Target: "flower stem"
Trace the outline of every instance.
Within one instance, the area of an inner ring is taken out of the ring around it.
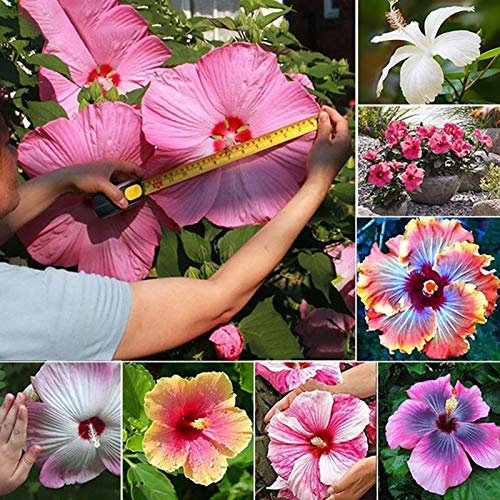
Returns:
[[[490,62],[488,64],[478,76],[468,85],[465,88],[463,92],[464,93],[467,91],[481,79],[487,71],[494,63],[498,57],[498,55],[496,55],[496,56],[492,58]]]
[[[453,84],[449,79],[445,77],[445,81],[452,87],[455,95],[454,96],[454,102],[458,100],[459,98],[459,94],[456,88]]]

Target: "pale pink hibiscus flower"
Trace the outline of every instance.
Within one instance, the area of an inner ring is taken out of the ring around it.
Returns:
[[[448,488],[462,484],[471,474],[472,468],[466,452],[475,463],[481,467],[493,469],[500,467],[500,428],[493,423],[476,423],[476,420],[487,417],[490,407],[483,401],[481,392],[477,386],[467,388],[458,381],[453,389],[450,382],[450,374],[437,379],[416,383],[407,392],[409,397],[389,419],[386,428],[386,435],[389,446],[394,449],[399,446],[413,450],[407,464],[415,481],[426,490],[443,496]]]
[[[336,385],[342,383],[343,379],[338,362],[260,362],[256,363],[255,369],[256,375],[259,375],[266,379],[277,391],[283,394],[292,390],[298,387],[307,381],[313,379],[321,383],[328,385]]]
[[[413,163],[411,163],[403,174],[401,174],[401,178],[403,181],[406,190],[411,191],[415,190],[419,188],[424,179],[425,173],[424,169],[418,167]]]
[[[381,162],[370,167],[368,181],[377,187],[381,188],[385,186],[390,183],[393,178],[393,173],[390,164],[386,162]]]
[[[170,51],[158,37],[150,35],[147,23],[130,5],[120,5],[119,0],[87,0],[78,2],[70,0],[21,0],[19,7],[33,19],[41,31],[46,41],[43,52],[57,56],[68,65],[74,83],[55,72],[44,68],[40,69],[40,96],[42,100],[55,100],[72,116],[78,112],[78,94],[82,87],[91,85],[96,80],[106,92],[114,85],[122,94],[146,85],[150,82],[155,72],[166,60],[170,55]]]
[[[45,363],[34,378],[32,384],[41,401],[27,403],[28,413],[28,421],[27,446],[38,445],[42,450],[36,463],[41,467],[40,481],[46,488],[60,488],[64,485],[87,482],[97,477],[106,469],[118,476],[121,470],[121,372],[119,363]]]
[[[221,372],[199,373],[194,379],[184,379],[177,375],[159,380],[154,388],[145,395],[144,406],[146,414],[153,422],[144,435],[143,447],[146,458],[154,466],[167,472],[173,472],[182,466],[186,477],[198,484],[208,485],[218,481],[225,475],[228,465],[227,460],[236,456],[247,447],[252,437],[252,424],[244,410],[235,407],[235,396],[231,382],[227,375]]]
[[[322,500],[329,486],[340,479],[355,463],[367,456],[368,444],[364,430],[369,421],[369,409],[366,403],[350,395],[344,394],[334,395],[325,391],[313,391],[299,394],[285,411],[275,414],[270,421],[268,432],[270,440],[268,457],[277,474],[286,481],[289,491],[300,500]]]
[[[160,217],[171,229],[176,227],[150,199],[126,212],[101,220],[96,215],[90,199],[78,194],[68,194],[60,198],[51,207],[20,230],[19,234],[33,258],[43,264],[67,267],[78,266],[78,270],[109,276],[128,281],[140,280],[147,275],[152,265],[155,249],[161,237]],[[154,149],[145,140],[141,132],[141,116],[139,111],[123,103],[106,102],[88,107],[72,119],[61,118],[48,123],[25,136],[18,149],[20,163],[29,176],[36,176],[69,166],[98,160],[113,159],[131,162],[140,165],[152,155]]]
[[[489,148],[493,148],[493,142],[491,137],[479,129],[475,129],[473,132],[477,140],[482,144]]]
[[[408,135],[401,143],[401,147],[403,155],[407,160],[413,160],[421,158],[422,156],[421,142],[419,138]]]
[[[315,100],[299,82],[288,80],[278,66],[276,56],[255,44],[237,43],[217,48],[202,57],[197,64],[187,64],[163,70],[160,77],[152,83],[142,102],[146,138],[158,148],[151,166],[160,171],[189,161],[201,158],[318,113],[319,107]],[[298,190],[306,175],[306,157],[316,134],[312,133],[275,148],[215,170],[153,195],[155,200],[179,225],[194,224],[204,216],[217,225],[228,227],[264,223],[274,216]]]

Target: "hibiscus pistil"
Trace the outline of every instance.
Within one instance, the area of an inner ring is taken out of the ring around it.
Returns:
[[[250,125],[243,122],[239,117],[229,116],[222,121],[216,124],[212,130],[211,137],[214,141],[214,150],[217,152],[230,149],[239,143],[247,141],[252,138],[252,134],[250,130]]]
[[[109,91],[113,86],[116,87],[120,84],[120,75],[108,64],[103,64],[98,66],[89,73],[87,80],[87,85],[90,86],[95,80],[102,87],[104,91]]]

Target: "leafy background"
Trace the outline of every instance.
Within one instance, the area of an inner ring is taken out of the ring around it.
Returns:
[[[106,470],[96,479],[81,485],[69,485],[61,489],[52,489],[46,488],[38,481],[40,470],[35,464],[32,469],[26,482],[14,492],[4,497],[10,500],[52,500],[64,498],[66,500],[87,500],[91,498],[104,498],[112,500],[120,498],[120,478],[112,474]],[[0,368],[0,405],[7,393],[13,393],[22,392],[30,383],[30,377],[35,375],[42,365],[38,363],[1,363]]]
[[[389,251],[385,246],[385,241],[399,234],[403,234],[406,225],[410,219],[406,218],[378,218],[374,219],[358,218],[358,238],[357,242],[358,254],[358,262],[362,262],[369,253],[374,242],[378,242],[380,248],[384,251]],[[388,349],[381,345],[378,339],[379,332],[368,332],[365,317],[365,308],[358,297],[357,319],[358,359],[367,360],[429,360],[424,354],[414,350],[411,355],[404,354],[397,352],[391,356]],[[467,354],[458,359],[465,360],[500,360],[500,312],[497,308],[487,319],[486,324],[478,325],[475,340],[469,337],[470,349]],[[473,233],[475,242],[480,246],[480,252],[495,257],[490,268],[495,268],[500,261],[500,243],[498,239],[500,228],[500,218],[464,218],[459,219],[464,227]]]
[[[253,420],[253,380],[254,374],[253,363],[245,363],[132,363],[123,365],[123,380],[124,472],[124,498],[135,500],[189,500],[193,499],[228,500],[251,500],[253,496],[253,442],[235,458],[229,460],[230,465],[226,474],[218,483],[207,486],[197,485],[184,476],[181,469],[173,473],[167,474],[148,463],[142,449],[143,434],[151,424],[144,411],[144,397],[147,392],[153,389],[158,379],[176,374],[184,378],[193,377],[202,372],[210,372],[214,371],[225,372],[231,380],[236,398],[236,406],[245,410],[248,416]]]
[[[331,283],[336,277],[335,267],[324,251],[329,244],[354,241],[355,170],[352,158],[333,184],[322,206],[301,234],[282,262],[268,278],[252,300],[234,319],[248,341],[242,359],[264,358],[299,359],[304,357],[304,348],[299,337],[292,332],[300,319],[298,309],[302,298],[315,307],[325,307],[348,313],[343,300]],[[240,0],[241,7],[235,16],[215,19],[206,17],[187,18],[185,14],[172,8],[169,0],[128,0],[149,23],[151,31],[158,36],[171,48],[173,55],[164,65],[173,66],[187,62],[194,63],[211,48],[224,44],[221,40],[206,40],[214,29],[221,29],[230,40],[260,43],[268,50],[277,54],[284,72],[303,72],[313,81],[315,88],[312,92],[321,104],[337,105],[355,83],[345,58],[337,61],[303,47],[289,29],[288,21],[284,18],[292,9],[272,0]],[[31,129],[66,114],[56,102],[39,102],[37,72],[41,65],[70,77],[68,67],[55,56],[40,55],[44,40],[25,20],[17,15],[18,0],[11,0],[11,7],[0,1],[0,111],[7,119],[14,133],[13,140],[15,144]],[[221,229],[204,220],[177,233],[165,231],[149,278],[186,276],[198,279],[207,279],[242,245],[259,229],[255,225],[233,230]],[[161,359],[214,359],[214,349],[206,336],[185,346],[160,355]],[[0,257],[11,263],[43,268],[29,256],[16,237],[0,249]],[[145,89],[140,89],[122,96],[110,91],[106,98],[139,105]],[[80,92],[80,100],[83,104],[103,101],[101,89],[93,87]],[[352,108],[347,112],[352,130],[354,125]],[[275,9],[265,16],[260,10],[264,7]],[[353,356],[352,346],[347,347],[347,357]],[[21,172],[20,182],[28,178]],[[272,24],[281,19],[279,26]]]
[[[389,449],[385,435],[385,429],[388,419],[396,410],[404,400],[408,399],[406,391],[415,383],[451,374],[451,383],[454,385],[458,379],[467,387],[477,385],[481,391],[483,399],[491,408],[489,416],[479,422],[492,422],[499,423],[500,401],[498,386],[500,379],[500,363],[379,363],[378,368],[379,414],[379,499],[432,500],[442,499],[449,500],[496,499],[500,490],[500,475],[497,470],[482,469],[471,461],[473,470],[468,480],[456,487],[448,489],[444,496],[430,493],[423,489],[415,482],[408,469],[407,462],[411,452],[400,447],[394,450]]]
[[[359,54],[359,102],[370,104],[379,102],[375,95],[376,85],[383,67],[387,64],[398,42],[393,43],[389,42],[374,44],[369,41],[374,36],[390,31],[383,14],[388,10],[388,0],[359,0],[359,28],[358,32]],[[473,1],[463,0],[434,0],[422,2],[421,0],[400,0],[397,6],[408,21],[415,20],[419,21],[421,29],[428,13],[437,8],[454,5],[475,6],[476,13],[460,13],[448,19],[439,32],[462,29],[480,33],[482,40],[481,53],[500,47],[500,25],[498,21],[500,14],[500,3],[496,0],[477,0]],[[498,103],[498,82],[500,71],[500,61],[498,57],[488,71],[488,78],[483,80],[466,93],[461,102],[468,103]],[[399,79],[398,70],[399,66],[391,71],[384,84],[384,90],[380,99],[380,103],[406,103],[399,87]],[[452,89],[448,84],[445,88],[446,94],[437,98],[436,103],[445,103],[452,94]],[[445,73],[452,75],[458,70],[450,63],[446,63]],[[490,61],[481,62],[481,70]]]

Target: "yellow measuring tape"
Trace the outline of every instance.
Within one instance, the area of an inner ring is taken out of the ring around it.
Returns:
[[[227,149],[169,170],[150,178],[142,180],[138,179],[124,183],[118,186],[123,192],[125,197],[129,202],[129,207],[139,201],[146,196],[234,162],[285,143],[314,131],[318,129],[318,115],[314,115],[258,137],[237,144]],[[106,217],[122,210],[111,202],[108,198],[101,194],[94,196],[94,207],[99,217]]]

